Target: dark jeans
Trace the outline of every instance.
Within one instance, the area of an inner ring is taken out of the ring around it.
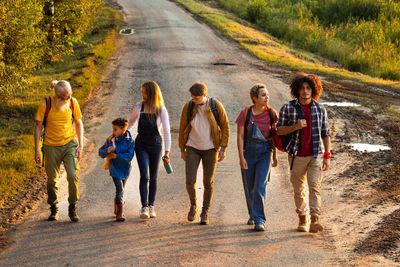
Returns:
[[[123,197],[124,189],[127,179],[121,180],[123,179],[114,178],[113,176],[113,180],[116,188],[116,203],[119,204],[123,204]]]
[[[135,151],[138,164],[140,172],[140,183],[139,187],[140,191],[142,207],[153,206],[154,204],[157,188],[157,177],[159,165],[161,159],[161,155],[162,145],[146,145],[141,143],[135,142]]]

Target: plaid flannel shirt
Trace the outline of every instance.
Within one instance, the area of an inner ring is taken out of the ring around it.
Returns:
[[[321,139],[325,137],[330,135],[328,125],[328,119],[326,111],[324,107],[320,104],[313,100],[312,99],[311,112],[311,118],[313,151],[314,157],[317,158],[318,154],[322,153],[322,143]],[[281,126],[291,126],[297,123],[299,117],[296,110],[295,106],[289,102],[284,105],[281,109],[279,114],[279,118],[277,124],[277,129]],[[296,131],[287,146],[286,151],[291,155],[296,155],[301,141],[298,137],[300,131]],[[300,105],[300,103],[296,100],[294,105]]]

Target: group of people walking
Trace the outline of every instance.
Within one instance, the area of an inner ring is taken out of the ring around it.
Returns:
[[[317,101],[322,91],[322,84],[316,75],[301,73],[294,76],[290,85],[292,95],[294,99],[283,106],[278,115],[269,105],[269,93],[266,85],[258,83],[250,88],[250,98],[253,104],[243,109],[236,119],[237,129],[237,142],[243,185],[249,218],[246,224],[253,225],[256,231],[264,231],[266,219],[265,210],[265,198],[266,186],[271,174],[271,167],[278,166],[277,147],[288,152],[290,170],[290,180],[293,186],[296,211],[299,217],[298,231],[307,231],[307,210],[304,185],[308,184],[311,221],[309,232],[316,232],[324,230],[318,219],[321,213],[320,187],[322,178],[321,171],[329,169],[330,157],[330,141],[326,110]],[[128,120],[122,117],[114,119],[112,123],[112,133],[99,150],[99,155],[107,160],[102,168],[108,169],[115,185],[114,211],[117,221],[125,221],[123,209],[124,205],[123,196],[124,188],[130,172],[132,159],[136,153],[140,176],[139,188],[141,203],[140,218],[144,219],[156,217],[155,202],[157,187],[157,176],[160,163],[169,164],[171,141],[169,118],[160,88],[156,82],[148,81],[141,86],[142,101],[135,105]],[[82,117],[78,102],[71,96],[72,92],[70,84],[66,81],[60,81],[54,85],[54,96],[48,98],[40,104],[36,115],[35,138],[35,159],[38,164],[44,163],[48,178],[47,189],[50,208],[49,221],[58,220],[58,208],[57,195],[59,170],[62,162],[65,166],[69,188],[69,216],[72,222],[80,221],[76,209],[78,198],[78,164],[83,146],[83,130]],[[190,205],[187,217],[188,221],[194,221],[199,210],[197,200],[196,184],[198,168],[201,160],[203,168],[204,195],[200,215],[200,224],[205,225],[209,224],[209,212],[212,201],[214,175],[217,163],[225,158],[230,133],[228,117],[221,102],[207,95],[207,86],[201,82],[196,82],[189,89],[191,100],[184,105],[180,119],[179,136],[179,146],[182,158],[185,163],[186,187],[190,201]],[[40,151],[40,138],[44,128],[43,160]],[[138,122],[137,135],[133,138],[130,130]],[[280,148],[278,143],[283,137],[288,141]],[[164,139],[164,153],[162,143]]]

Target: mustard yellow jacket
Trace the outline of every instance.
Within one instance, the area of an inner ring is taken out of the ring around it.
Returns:
[[[218,150],[222,147],[227,147],[229,142],[229,135],[230,135],[228,118],[225,110],[222,104],[216,99],[216,104],[219,116],[219,120],[221,125],[221,129],[218,125],[211,110],[210,103],[206,108],[208,119],[211,125],[211,132],[215,149]],[[186,147],[186,142],[187,144],[189,134],[192,128],[190,123],[187,122],[187,117],[189,102],[187,102],[183,108],[180,120],[179,137],[179,146],[182,152]],[[192,116],[190,120],[191,122],[197,113],[197,105],[193,105]]]

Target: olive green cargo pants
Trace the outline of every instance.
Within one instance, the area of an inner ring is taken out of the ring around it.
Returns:
[[[69,195],[68,201],[70,205],[76,205],[79,198],[79,194],[78,187],[79,181],[78,172],[79,168],[78,163],[78,159],[76,155],[76,150],[78,146],[78,142],[75,138],[68,143],[63,146],[52,146],[44,145],[44,151],[45,168],[47,176],[47,183],[48,203],[52,206],[57,206],[58,204],[57,193],[58,195],[58,183],[60,171],[61,163],[63,163],[67,174],[68,187]]]

